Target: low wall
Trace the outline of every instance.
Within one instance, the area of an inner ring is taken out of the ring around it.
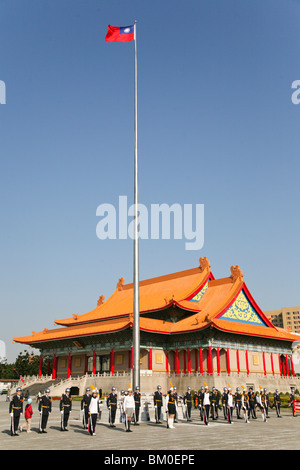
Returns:
[[[162,388],[163,393],[167,392],[171,386],[176,386],[179,394],[186,392],[188,385],[193,390],[198,390],[207,383],[210,390],[213,386],[222,391],[224,387],[230,387],[234,390],[238,387],[242,387],[248,388],[251,386],[257,391],[260,387],[265,388],[272,394],[277,389],[283,393],[289,393],[292,387],[300,391],[300,377],[293,377],[267,376],[255,374],[247,376],[247,374],[232,374],[229,376],[226,374],[219,375],[183,374],[178,375],[172,374],[158,373],[154,372],[141,375],[140,380],[140,388],[141,392],[151,394],[156,390],[159,384]],[[119,391],[123,389],[126,390],[130,387],[132,388],[132,378],[131,374],[115,375],[104,374],[106,375],[87,375],[79,377],[73,377],[52,384],[46,383],[50,388],[51,396],[60,396],[64,393],[66,388],[76,387],[79,391],[79,395],[84,395],[86,387],[101,389],[103,394],[109,394],[113,386]],[[41,389],[42,391],[45,383],[41,382]],[[35,386],[40,382],[36,377]]]

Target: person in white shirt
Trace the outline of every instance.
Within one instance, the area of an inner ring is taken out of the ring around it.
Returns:
[[[123,404],[123,408],[125,415],[125,426],[126,432],[133,432],[130,428],[131,420],[132,419],[134,415],[135,405],[134,399],[131,388],[128,389],[128,394],[124,399]]]
[[[228,422],[231,424],[233,424],[232,418],[233,412],[234,403],[233,398],[232,391],[230,387],[228,390],[226,408],[227,408],[227,412]]]
[[[207,385],[205,387],[203,395],[203,417],[205,425],[209,425],[209,420],[210,402],[210,393]]]
[[[97,418],[99,414],[100,409],[99,408],[99,400],[98,393],[96,389],[93,389],[92,395],[89,406],[89,418],[88,431],[91,436],[95,436],[96,434],[95,432],[96,428]]]

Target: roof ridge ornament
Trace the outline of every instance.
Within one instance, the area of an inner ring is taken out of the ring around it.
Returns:
[[[200,268],[200,272],[202,272],[206,269],[210,269],[211,266],[209,261],[208,261],[207,257],[201,257],[203,258],[199,258]]]
[[[166,305],[170,304],[175,302],[175,295],[173,292],[172,297],[169,298],[167,297],[164,298]]]
[[[243,273],[241,269],[240,269],[238,265],[234,266],[231,266],[230,271],[231,269],[231,276],[230,276],[234,283],[237,280],[243,281]]]
[[[121,278],[119,278],[119,280],[117,284],[117,289],[120,291],[122,291],[124,287],[124,283],[125,281],[123,277]]]
[[[97,306],[99,306],[103,304],[105,300],[105,296],[104,295],[100,295],[98,300],[97,302]]]

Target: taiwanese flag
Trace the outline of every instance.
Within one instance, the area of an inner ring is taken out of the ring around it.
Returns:
[[[135,39],[134,34],[134,25],[127,26],[123,27],[117,27],[109,25],[108,27],[108,31],[106,35],[105,40],[108,42],[117,42],[115,41],[127,42],[131,41]]]

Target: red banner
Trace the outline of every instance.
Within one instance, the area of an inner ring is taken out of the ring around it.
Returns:
[[[294,413],[298,413],[296,412],[300,413],[300,400],[293,400],[293,407]]]

